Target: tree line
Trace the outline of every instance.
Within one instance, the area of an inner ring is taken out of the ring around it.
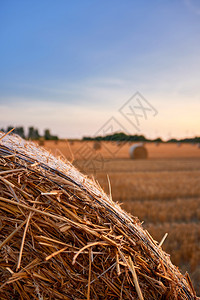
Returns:
[[[164,141],[159,137],[155,139],[149,139],[147,138],[143,135],[128,135],[122,132],[118,133],[116,133],[104,136],[88,137],[83,137],[83,140],[88,141],[111,141],[134,142],[148,142],[163,143]],[[178,139],[174,138],[167,141],[165,142],[170,143],[200,143],[200,137],[193,137],[195,138],[190,138]]]
[[[21,127],[15,127],[15,129],[13,131],[13,133],[17,134],[23,138],[25,139],[38,140],[42,139],[47,140],[57,140],[59,139],[58,136],[52,135],[49,129],[46,129],[45,128],[43,136],[42,134],[41,136],[38,129],[33,127],[34,126],[29,127],[26,134],[23,126],[19,126]],[[14,127],[12,126],[8,126],[7,129],[2,128],[1,131],[5,132],[5,133],[13,129]]]

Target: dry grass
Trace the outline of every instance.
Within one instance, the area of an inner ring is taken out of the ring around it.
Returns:
[[[178,148],[176,144],[161,144],[157,146],[154,144],[146,144],[150,160],[132,161],[128,158],[128,150],[130,145],[119,146],[115,144],[109,146],[112,153],[114,149],[120,148],[115,157],[109,158],[106,150],[102,147],[101,152],[104,157],[103,169],[98,170],[94,175],[107,192],[109,188],[107,177],[108,173],[111,183],[113,198],[115,201],[122,202],[122,207],[134,215],[138,216],[141,221],[144,221],[144,225],[157,240],[160,240],[167,231],[169,234],[164,244],[166,251],[171,254],[172,261],[184,271],[189,270],[196,289],[200,296],[200,267],[199,263],[200,243],[200,184],[199,180],[200,176],[200,149],[195,145],[182,145]],[[89,169],[85,163],[88,159],[81,159],[75,161],[78,167],[91,174],[91,169]],[[59,145],[59,149],[69,157],[63,142]],[[77,142],[72,149],[74,152],[80,149],[81,143]],[[46,145],[55,151],[51,144]]]
[[[123,207],[133,215],[138,216],[141,221],[144,221],[144,225],[156,239],[160,240],[166,232],[170,233],[164,245],[167,252],[171,254],[173,262],[180,267],[182,271],[189,270],[196,289],[200,296],[200,267],[199,263],[200,259],[199,255],[200,251],[200,184],[199,180],[200,176],[200,160],[192,158],[186,159],[156,159],[141,161],[133,161],[124,159],[108,160],[105,162],[103,171],[95,173],[95,176],[107,192],[109,190],[107,178],[108,173],[112,188],[113,199],[121,203]],[[82,166],[80,160],[78,165]]]
[[[0,274],[1,278],[0,293],[0,299],[88,299],[141,299],[196,300],[195,293],[188,275],[183,276],[171,262],[168,255],[162,250],[161,245],[152,238],[147,231],[143,229],[138,219],[127,214],[93,181],[82,175],[69,163],[65,164],[34,145],[23,141],[16,137],[8,137],[0,144],[0,215],[1,219],[0,230]]]
[[[124,209],[139,217],[140,220],[145,222],[145,225],[152,223],[156,225],[162,224],[166,222],[171,223],[198,223],[198,220],[200,220],[200,196],[196,198],[178,198],[167,200],[169,199],[162,200],[158,199],[149,201],[150,200],[134,200],[124,201],[123,205],[122,205]]]
[[[177,144],[161,144],[158,146],[155,145],[155,143],[146,143],[144,148],[147,148],[149,159],[154,158],[158,159],[167,158],[200,158],[200,150],[197,145],[188,144],[184,144],[177,148]],[[129,158],[129,149],[132,144],[128,143],[121,143],[118,146],[116,142],[101,142],[101,150],[100,152],[103,157],[108,159],[112,158]],[[77,141],[70,145],[71,149],[75,156],[75,159],[88,159],[87,155],[88,155],[91,150],[90,156],[95,157],[95,152],[93,146],[94,142],[85,142]],[[55,154],[58,148],[66,158],[70,160],[71,158],[71,153],[68,146],[66,141],[59,141],[57,145],[52,141],[45,141],[45,147],[50,150]],[[83,154],[82,150],[84,148],[88,150]]]
[[[141,172],[133,173],[129,172],[124,174],[123,172],[109,173],[108,172],[112,188],[112,192],[113,198],[117,201],[122,202],[135,199],[167,199],[173,199],[177,197],[192,197],[200,195],[200,186],[199,181],[200,175],[200,171],[168,172]],[[108,191],[108,186],[107,179],[103,173],[98,173],[96,177],[100,184],[102,186]]]

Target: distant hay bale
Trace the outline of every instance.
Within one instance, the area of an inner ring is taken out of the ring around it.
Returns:
[[[97,141],[96,140],[93,144],[93,148],[96,152],[97,151],[101,149],[101,142]]]
[[[39,140],[39,146],[44,146],[45,145],[45,141],[44,137],[40,137]]]
[[[148,155],[147,149],[145,148],[143,144],[135,144],[131,146],[129,150],[130,157],[133,159],[147,159]]]
[[[15,135],[7,136],[1,139],[4,135],[0,133],[0,222],[0,299],[4,300],[17,299],[64,299],[68,300],[79,299],[102,299],[147,300],[164,299],[191,300],[196,298],[189,276],[181,274],[177,267],[172,264],[169,256],[162,250],[161,245],[154,241],[147,231],[143,229],[140,222],[136,217],[132,217],[120,208],[100,187],[96,182],[83,175],[69,163],[65,163],[34,143],[27,142]]]

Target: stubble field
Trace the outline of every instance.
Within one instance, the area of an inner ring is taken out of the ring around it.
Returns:
[[[102,142],[99,150],[94,150],[94,142],[85,142],[75,141],[71,142],[65,141],[54,142],[50,141],[46,141],[44,146],[54,154],[70,161],[80,170],[86,174],[95,178],[107,193],[112,193],[113,200],[119,203],[126,211],[135,216],[144,222],[143,227],[148,230],[154,239],[160,241],[167,232],[168,236],[163,245],[163,249],[171,255],[172,262],[180,268],[182,272],[188,271],[192,279],[193,283],[198,295],[200,295],[200,149],[197,145],[185,144],[181,145],[173,144],[146,144],[149,156],[147,160],[130,160],[129,153],[130,143]]]

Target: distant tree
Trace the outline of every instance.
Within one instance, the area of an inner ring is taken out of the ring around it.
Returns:
[[[92,137],[83,137],[82,140],[87,141],[94,140]]]
[[[163,142],[161,138],[157,138],[152,141],[155,142],[159,143]]]
[[[179,141],[177,139],[173,138],[171,139],[170,139],[166,142],[171,143],[177,143]]]
[[[45,141],[46,140],[51,140],[51,136],[50,131],[49,129],[45,129],[44,134]]]
[[[122,132],[118,132],[120,133],[114,133],[110,135],[103,136],[99,136],[92,138],[94,137],[83,137],[83,140],[88,140],[102,141],[100,140],[107,141],[119,141],[123,142],[130,141],[142,141],[140,142],[150,141],[147,139],[142,135],[128,135]]]
[[[44,139],[47,140],[58,140],[59,139],[58,136],[51,135],[50,130],[49,129],[45,129],[44,134]]]
[[[6,132],[8,132],[14,128],[14,126],[8,126]]]
[[[35,129],[35,138],[38,139],[40,138],[40,135],[38,129]]]
[[[22,137],[23,138],[25,138],[24,128],[22,127],[16,127],[14,131],[14,133],[15,133]]]
[[[59,140],[58,136],[51,136],[51,140],[59,141],[57,140]]]
[[[32,125],[30,128],[29,126],[28,133],[28,138],[34,140],[36,140],[40,138],[40,136],[37,128],[36,130]]]
[[[33,139],[34,137],[34,127],[29,127],[28,130],[28,137],[29,139]]]

